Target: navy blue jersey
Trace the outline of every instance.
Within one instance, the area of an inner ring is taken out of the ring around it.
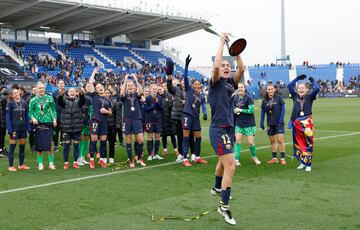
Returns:
[[[261,109],[261,110],[265,112],[267,116],[267,122],[268,126],[274,126],[279,124],[280,123],[284,124],[284,117],[281,115],[286,111],[282,111],[283,107],[285,104],[284,100],[283,100],[282,96],[276,94],[273,98],[264,98],[262,102]]]
[[[293,108],[291,116],[291,121],[293,121],[297,118],[303,116],[308,116],[312,115],[312,105],[314,100],[316,100],[316,96],[319,91],[319,86],[317,82],[313,80],[313,90],[302,98],[299,95],[294,89],[297,79],[295,79],[288,84],[288,88],[294,103],[293,104]]]
[[[239,114],[235,114],[235,122],[236,126],[243,127],[251,127],[256,125],[255,120],[254,114],[255,113],[251,112],[248,113],[244,111]],[[245,93],[242,97],[238,94],[234,95],[233,102],[233,109],[238,108],[246,111],[250,109],[250,106],[254,106],[254,102],[252,98],[247,94]]]
[[[185,113],[195,118],[199,118],[200,110],[201,105],[205,102],[205,100],[204,96],[200,93],[197,92],[191,88],[189,88],[186,90],[185,99],[185,103],[183,113]]]
[[[111,103],[109,99],[104,97],[99,96],[97,93],[92,93],[91,95],[93,108],[92,115],[92,120],[107,122],[107,118],[106,115],[102,114],[100,111],[101,107],[102,108],[108,109],[111,108]]]
[[[237,87],[234,82],[232,78],[227,79],[219,77],[221,78],[213,84],[211,79],[209,86],[209,95],[208,97],[211,109],[211,127],[234,127],[234,120],[232,104],[232,95]]]
[[[145,123],[157,123],[161,122],[162,115],[161,114],[163,110],[162,103],[162,98],[160,95],[156,95],[156,97],[154,98],[150,95],[146,97],[144,107]]]
[[[122,101],[123,101],[124,115],[124,120],[141,120],[142,118],[140,104],[140,97],[137,92],[132,94],[125,94],[125,96],[121,97]]]
[[[8,133],[11,133],[19,131],[24,131],[28,130],[28,113],[26,104],[27,103],[22,100],[20,102],[10,101],[7,103],[5,111],[6,111],[6,123],[8,131]]]

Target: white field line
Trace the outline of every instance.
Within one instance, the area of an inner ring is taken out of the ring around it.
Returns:
[[[178,164],[178,162],[169,162],[167,163],[166,163],[155,165],[144,167],[140,167],[133,169],[127,169],[119,171],[111,172],[107,173],[88,176],[77,178],[58,181],[47,183],[30,186],[0,191],[0,194],[3,194],[17,192],[34,189],[45,187],[49,187],[55,185],[70,183],[80,181],[108,176],[126,173],[155,168],[171,165]],[[360,132],[356,132],[352,133],[337,135],[322,137],[314,139],[316,140],[322,140],[335,138],[348,136],[359,135],[360,133]],[[268,148],[271,146],[269,145],[267,146],[263,146],[256,148],[259,149],[263,149]],[[204,157],[205,158],[211,158],[216,157],[216,155],[213,155]],[[284,144],[289,145],[287,144],[292,144],[292,142],[287,142]],[[245,150],[242,152],[246,152],[250,150]]]
[[[314,131],[316,134],[316,132],[333,133],[355,133],[359,131],[350,131],[340,130],[336,130],[320,129],[316,129],[316,127]],[[211,127],[207,126],[201,126],[202,129],[208,129]],[[261,128],[256,128],[256,130],[265,132],[266,134],[266,130],[262,130]],[[287,129],[286,127],[285,131],[292,132],[291,129]]]

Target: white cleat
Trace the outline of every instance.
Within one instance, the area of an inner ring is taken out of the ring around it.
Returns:
[[[305,165],[301,163],[297,168],[298,169],[304,169],[306,166]]]
[[[149,161],[153,160],[153,158],[150,154],[147,159],[147,161]]]
[[[305,169],[305,172],[311,172],[311,166],[307,166]]]
[[[196,155],[195,154],[191,154],[191,161],[194,162],[195,162],[196,159]]]
[[[260,165],[261,163],[261,161],[256,157],[252,157],[253,162],[254,161],[256,165]]]
[[[235,220],[232,216],[231,212],[228,208],[224,208],[221,204],[218,208],[218,212],[224,219],[228,224],[232,225],[236,225],[236,221]]]
[[[240,164],[239,160],[235,160],[235,166],[237,167],[241,166],[241,162]]]
[[[176,162],[183,162],[183,158],[184,159],[182,155],[179,154],[176,160]]]
[[[109,164],[114,164],[114,158],[109,158]]]
[[[163,160],[164,158],[158,155],[156,155],[152,157],[154,158],[152,159],[157,160]]]
[[[44,167],[42,163],[41,162],[38,166],[38,170],[41,171],[45,170],[44,169]]]

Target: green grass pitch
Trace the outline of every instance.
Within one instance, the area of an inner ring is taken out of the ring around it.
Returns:
[[[111,168],[105,169],[98,167],[93,171],[84,166],[78,170],[70,169],[66,171],[62,169],[63,164],[61,151],[56,153],[57,170],[53,171],[45,170],[41,172],[36,170],[36,157],[26,150],[26,163],[33,169],[14,173],[7,172],[7,158],[0,158],[0,202],[0,229],[240,229],[360,229],[360,182],[359,178],[360,152],[360,99],[319,99],[314,102],[314,111],[315,141],[312,173],[296,170],[298,162],[287,157],[288,166],[265,164],[271,157],[268,139],[264,131],[258,129],[256,140],[258,156],[262,163],[259,167],[253,164],[245,141],[241,158],[242,166],[237,168],[232,189],[233,200],[229,204],[237,223],[235,227],[227,225],[215,210],[220,199],[209,194],[214,182],[214,168],[217,161],[209,144],[208,131],[209,121],[203,122],[202,155],[210,162],[206,165],[195,165],[189,169],[174,163],[175,158],[170,147],[170,154],[162,161],[147,162],[150,167],[131,169],[127,168],[112,173]],[[206,211],[210,211],[207,215],[190,222],[179,220],[152,221],[148,207],[157,218],[165,216],[192,218]],[[286,150],[288,155],[292,155],[291,132],[286,130]],[[125,160],[125,149],[117,147],[116,161]],[[287,121],[293,104],[287,99],[287,110],[286,119]],[[256,120],[259,124],[259,109],[260,101],[256,101]],[[17,164],[18,155],[17,148],[14,162]]]

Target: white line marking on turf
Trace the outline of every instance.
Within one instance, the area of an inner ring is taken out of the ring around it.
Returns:
[[[36,185],[6,190],[0,191],[0,194],[3,194],[16,192],[28,190],[56,185],[69,183],[73,182],[80,181],[107,176],[111,176],[112,175],[125,173],[138,171],[148,169],[156,168],[169,165],[180,164],[177,162],[170,162],[166,163],[139,168],[131,169],[125,169],[125,170],[106,173],[77,178],[59,181]],[[340,137],[351,136],[360,134],[360,132],[355,132],[353,133],[352,133],[337,135],[323,137],[315,138],[315,140],[322,140]],[[262,146],[257,148],[258,149],[263,149],[271,147],[270,145],[266,146]],[[205,158],[211,158],[216,157],[216,155],[213,155],[204,157]],[[284,144],[289,145],[287,144],[292,144],[292,142],[287,142]],[[244,152],[248,152],[248,150],[244,150]]]

